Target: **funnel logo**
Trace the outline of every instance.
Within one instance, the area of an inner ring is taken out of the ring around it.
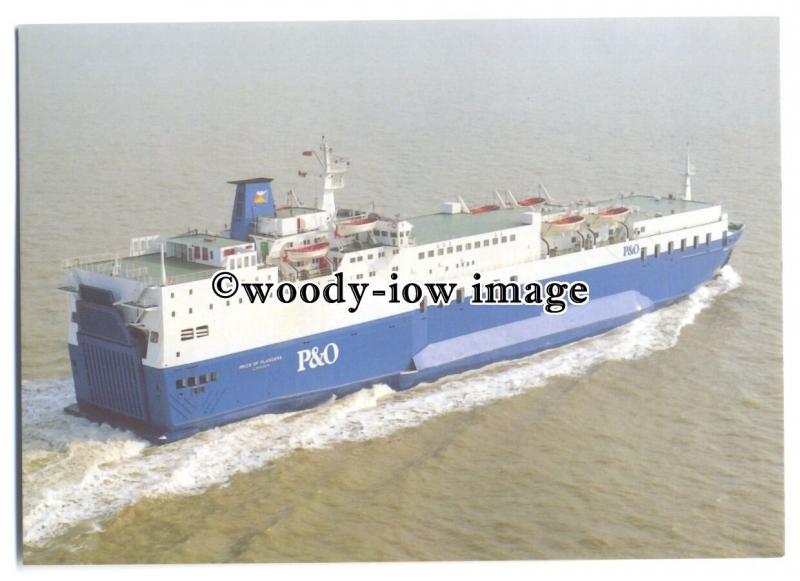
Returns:
[[[263,204],[267,201],[265,197],[266,190],[261,190],[263,191],[257,191],[254,200],[253,204]]]
[[[321,349],[315,346],[310,349],[303,349],[298,351],[298,372],[302,372],[307,369],[315,369],[322,366],[335,364],[339,356],[339,346],[335,343],[330,343]]]

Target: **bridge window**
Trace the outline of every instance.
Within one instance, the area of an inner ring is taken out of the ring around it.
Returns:
[[[642,247],[640,253],[640,257],[642,261],[645,261],[647,254],[647,249],[646,247]]]
[[[438,256],[442,256],[444,253],[444,249],[440,248],[439,250],[438,248],[437,254]]]
[[[428,259],[429,258],[434,256],[434,252],[433,250],[429,250],[427,254]]]
[[[699,236],[695,235],[693,238],[693,248],[696,249],[697,249],[699,242]]]
[[[658,257],[660,253],[660,244],[656,244],[654,248],[654,257]]]
[[[503,243],[507,243],[508,239],[507,236],[503,236],[501,239],[502,244]]]
[[[496,245],[498,244],[498,240],[499,239],[495,238],[493,239],[492,240],[492,245]]]
[[[467,243],[465,247],[466,250],[471,250],[472,248],[472,243]]]
[[[673,240],[668,243],[668,254],[672,254],[674,246]]]
[[[723,247],[727,247],[728,241],[728,234],[727,230],[723,232],[722,241],[722,243]]]
[[[447,248],[447,254],[452,254],[453,252],[453,248],[454,247],[450,246],[448,247]]]
[[[491,240],[487,239],[483,241],[483,245],[484,247],[488,247],[490,245],[490,241]]]
[[[681,240],[681,252],[685,251],[686,249],[686,240],[685,238]]]
[[[463,246],[461,245],[457,245],[456,250],[456,252],[462,252],[463,250]]]
[[[706,244],[707,246],[711,244],[712,236],[712,234],[711,233],[707,233],[706,236]]]
[[[510,235],[510,241],[512,241],[512,242],[516,240],[516,236],[517,235],[514,234]]]
[[[420,252],[418,255],[418,259],[422,260],[423,259],[425,258],[425,254],[424,252]]]

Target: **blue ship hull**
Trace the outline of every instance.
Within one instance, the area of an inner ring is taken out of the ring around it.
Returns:
[[[257,415],[303,409],[381,382],[399,390],[455,373],[561,346],[618,327],[645,313],[682,299],[713,277],[726,264],[742,231],[737,229],[723,241],[645,259],[636,258],[613,265],[557,277],[562,281],[585,280],[591,288],[591,301],[560,315],[544,315],[541,307],[472,305],[468,302],[428,308],[304,338],[170,369],[158,369],[142,366],[135,341],[118,328],[118,337],[101,336],[100,325],[84,329],[84,322],[93,318],[81,315],[77,346],[69,345],[78,403],[66,411],[128,429],[156,443],[166,443],[214,427]],[[298,373],[298,351],[331,343],[338,345],[338,359],[334,365],[321,364]],[[194,387],[177,387],[177,381],[213,375],[216,379]],[[92,305],[98,317],[114,317],[114,313]]]

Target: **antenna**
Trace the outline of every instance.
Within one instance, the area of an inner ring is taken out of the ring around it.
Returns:
[[[162,241],[160,244],[160,265],[161,273],[160,271],[161,279],[161,285],[166,287],[167,281],[165,262],[165,246]]]
[[[690,148],[687,142],[686,169],[684,176],[685,177],[684,194],[684,198],[687,202],[692,200],[691,187],[691,176],[694,175],[694,169],[691,164],[690,155]]]

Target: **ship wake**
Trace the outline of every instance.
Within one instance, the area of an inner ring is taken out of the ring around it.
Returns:
[[[741,285],[741,277],[728,265],[719,276],[680,303],[642,317],[625,326],[604,335],[522,359],[497,364],[400,393],[381,384],[311,410],[279,415],[267,415],[208,431],[163,447],[151,447],[135,435],[64,414],[62,408],[74,401],[72,380],[22,382],[23,541],[31,547],[46,546],[56,536],[78,526],[81,531],[100,530],[101,522],[127,506],[147,497],[198,494],[212,486],[225,484],[235,474],[261,468],[295,450],[322,448],[341,442],[379,438],[449,412],[464,411],[544,385],[551,377],[583,375],[602,362],[640,358],[675,345],[682,329],[719,296]]]

